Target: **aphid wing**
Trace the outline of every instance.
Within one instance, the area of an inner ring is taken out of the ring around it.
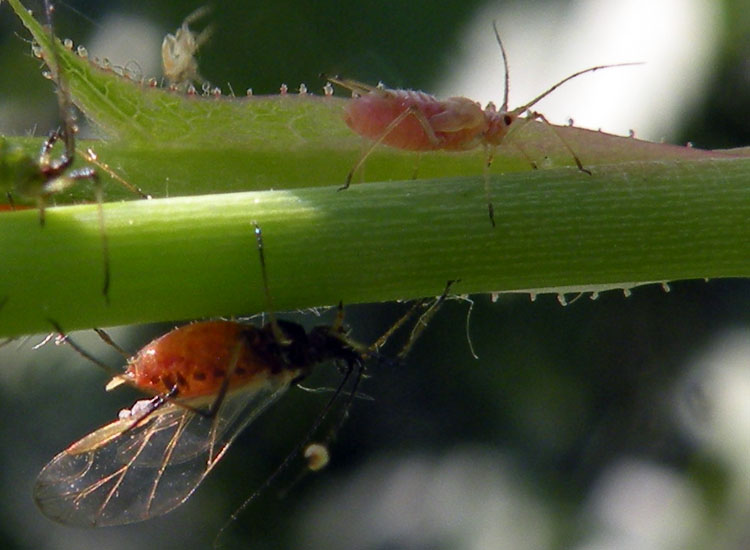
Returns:
[[[170,511],[188,498],[221,457],[238,433],[284,392],[288,385],[269,385],[257,391],[237,392],[227,397],[215,417],[208,418],[175,404],[167,404],[145,419],[141,424],[113,435],[123,424],[123,420],[116,421],[85,437],[55,457],[39,474],[34,489],[35,500],[45,516],[64,524],[82,527],[117,525],[138,522]]]

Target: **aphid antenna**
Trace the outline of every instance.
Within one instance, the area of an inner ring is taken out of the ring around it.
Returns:
[[[211,5],[205,5],[198,8],[189,14],[183,21],[183,25],[188,26],[193,23],[205,16],[211,13],[213,9]]]
[[[503,112],[507,112],[509,100],[509,67],[506,52],[497,27],[497,21],[493,19],[493,27],[496,39],[501,50],[504,68],[504,96],[502,105],[500,111]]]
[[[107,344],[118,352],[122,356],[127,360],[132,356],[120,346],[111,338],[107,332],[102,329],[98,328],[93,329],[100,338]]]
[[[521,114],[529,110],[534,105],[565,83],[584,74],[610,68],[628,66],[643,65],[645,62],[628,62],[624,63],[601,65],[592,67],[578,71],[561,80],[533,99],[524,105],[513,110],[514,113]]]
[[[49,318],[47,320],[61,337],[62,341],[66,343],[80,355],[102,369],[111,376],[119,376],[121,373],[95,357],[89,353],[68,336],[56,320]]]

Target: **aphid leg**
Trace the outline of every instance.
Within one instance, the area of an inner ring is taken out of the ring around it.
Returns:
[[[45,12],[47,23],[47,30],[51,44],[51,52],[50,59],[45,60],[54,78],[57,88],[57,93],[59,113],[62,119],[63,129],[62,135],[65,145],[65,155],[71,162],[75,151],[75,126],[71,109],[70,94],[65,80],[60,71],[60,65],[57,53],[57,40],[54,34],[53,20],[54,6],[50,0],[44,0]]]
[[[492,201],[489,170],[493,161],[494,153],[494,148],[489,145],[485,145],[486,160],[483,169],[483,177],[489,217],[492,227],[496,227],[494,216],[494,206]]]
[[[409,116],[414,116],[421,126],[430,141],[435,145],[439,144],[439,140],[435,134],[429,122],[421,111],[417,108],[413,106],[409,106],[388,124],[381,135],[369,145],[350,171],[347,177],[345,185],[339,188],[339,190],[346,190],[350,185],[354,175],[362,166],[366,160],[378,145],[380,145],[388,136],[392,132]]]
[[[452,285],[460,280],[449,280],[446,284],[445,288],[442,294],[436,299],[432,303],[424,313],[420,316],[412,330],[407,341],[402,348],[397,357],[400,360],[404,359],[429,323],[445,301]]]
[[[330,329],[332,333],[337,333],[342,331],[343,329],[344,312],[343,307],[343,303],[344,302],[340,301],[337,307],[337,313],[335,319],[331,325]]]
[[[382,334],[370,347],[370,352],[377,353],[379,349],[383,347],[394,333],[400,329],[405,323],[409,321],[414,314],[426,303],[426,300],[416,300],[405,313]]]
[[[533,170],[537,170],[538,166],[537,162],[530,156],[522,145],[516,142],[511,141],[510,145],[512,145],[524,158],[529,164]]]
[[[93,180],[95,185],[95,194],[97,205],[98,218],[100,229],[104,278],[102,290],[107,305],[109,305],[110,268],[109,255],[108,239],[105,226],[103,206],[103,187],[96,171],[89,168],[80,169],[71,174],[80,178],[88,178]]]
[[[414,168],[411,179],[414,180],[418,179],[418,176],[421,158],[421,152],[417,152],[415,156],[415,161]]]
[[[113,179],[135,194],[137,194],[144,199],[151,199],[152,197],[137,186],[127,181],[116,172],[111,169],[109,165],[99,160],[97,155],[90,147],[84,152],[79,150],[77,152],[82,158],[105,172]]]
[[[45,221],[46,194],[50,194],[55,191],[47,191],[47,186],[61,178],[53,177],[57,174],[61,174],[72,164],[72,158],[65,153],[60,158],[53,161],[50,158],[50,153],[56,143],[61,137],[61,129],[53,129],[43,143],[40,150],[38,160],[39,166],[43,174],[51,179],[45,183],[42,189],[20,189],[21,194],[35,194],[36,198],[39,215],[40,224],[43,228]]]
[[[543,114],[532,110],[529,114],[530,120],[537,119],[543,122],[546,126],[552,130],[571,155],[579,170],[589,175],[592,174],[590,170],[584,168],[579,158],[572,148],[555,126],[551,124]]]
[[[39,212],[39,216],[40,226],[44,227],[45,223],[45,212],[46,202],[43,196],[39,195],[36,200],[38,212]]]
[[[334,435],[348,415],[349,409],[356,393],[363,374],[364,366],[361,362],[347,364],[347,370],[333,395],[329,400],[324,408],[318,415],[305,436],[284,459],[281,463],[271,474],[230,516],[218,532],[214,540],[213,547],[218,548],[218,542],[228,528],[251,503],[262,493],[275,482],[278,477],[287,469],[294,458],[302,454],[323,422],[327,418],[340,395],[353,375],[354,379],[347,402],[344,406],[344,411],[341,418],[332,431]],[[326,445],[330,442],[330,438],[324,441]]]
[[[96,172],[90,168],[82,168],[63,176],[63,172],[73,163],[75,152],[75,126],[67,83],[61,72],[57,49],[59,42],[54,34],[53,21],[54,6],[51,0],[44,0],[45,13],[47,21],[47,29],[51,44],[51,52],[46,62],[52,73],[56,84],[59,110],[63,128],[51,132],[44,144],[40,153],[39,163],[42,171],[48,179],[36,194],[40,217],[40,224],[44,226],[46,200],[48,196],[63,191],[78,180],[91,179],[96,187],[96,195],[102,244],[104,279],[102,290],[107,304],[109,304],[109,295],[110,277],[108,243],[104,225],[103,198],[101,183]],[[56,142],[62,138],[66,149],[60,159],[50,160],[49,156]]]
[[[155,395],[148,401],[148,405],[145,407],[140,407],[137,414],[137,418],[134,419],[133,423],[126,428],[125,431],[132,430],[142,425],[148,418],[152,414],[171,400],[177,393],[177,387],[173,386],[168,392]],[[136,403],[143,403],[140,401]]]
[[[266,313],[269,317],[272,330],[275,339],[278,344],[282,346],[289,341],[279,326],[274,313],[271,294],[269,289],[262,234],[261,228],[257,222],[253,220],[258,251],[260,262],[263,285]]]
[[[42,145],[39,154],[39,162],[42,172],[49,173],[53,175],[64,171],[72,164],[73,160],[72,156],[68,155],[67,149],[60,158],[54,160],[50,159],[50,154],[55,145],[63,136],[63,131],[59,128],[51,130]]]
[[[107,304],[109,304],[110,270],[108,242],[104,219],[103,202],[103,186],[97,172],[93,168],[84,167],[60,176],[49,181],[44,185],[43,190],[38,196],[37,200],[40,213],[40,221],[44,226],[44,208],[46,198],[68,188],[76,182],[82,180],[91,180],[94,185],[100,230],[104,279],[102,289]]]
[[[444,291],[439,298],[433,300],[429,307],[420,317],[412,331],[406,344],[397,357],[401,360],[406,355],[411,347],[447,297],[450,287],[459,280],[451,280],[446,283]],[[377,353],[380,348],[385,345],[392,335],[411,319],[416,312],[432,300],[426,298],[414,302],[411,307],[376,340],[369,348],[369,353]]]

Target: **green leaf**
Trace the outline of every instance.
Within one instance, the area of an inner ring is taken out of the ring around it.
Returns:
[[[747,276],[750,271],[750,231],[747,226],[750,203],[748,150],[710,151],[645,142],[575,128],[555,127],[593,175],[569,167],[573,158],[554,131],[542,124],[528,123],[495,152],[490,181],[497,225],[493,230],[488,220],[483,175],[484,151],[412,153],[379,146],[364,165],[367,182],[337,191],[363,150],[363,140],[350,132],[341,118],[347,99],[293,95],[243,98],[189,96],[123,78],[112,71],[100,69],[53,42],[17,0],[8,0],[48,56],[54,46],[74,102],[111,140],[78,144],[81,151],[91,146],[112,169],[153,196],[178,198],[105,204],[104,211],[112,277],[110,306],[102,298],[102,248],[95,205],[49,208],[43,229],[34,210],[0,215],[0,247],[4,263],[0,278],[0,335],[12,335],[49,330],[51,317],[68,330],[93,326],[259,312],[265,308],[252,221],[262,226],[274,307],[284,310],[329,304],[415,298],[440,293],[448,279],[462,279],[455,292],[591,290],[686,278]],[[109,181],[105,191],[107,198],[136,198]],[[544,169],[533,171],[526,155]],[[86,186],[77,196],[92,197]]]

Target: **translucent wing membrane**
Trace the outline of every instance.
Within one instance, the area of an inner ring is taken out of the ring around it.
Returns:
[[[208,417],[174,403],[169,402],[144,416],[136,414],[115,421],[86,436],[55,457],[39,474],[34,491],[35,500],[45,515],[64,524],[83,527],[118,525],[141,521],[166,513],[186,500],[218,461],[241,430],[251,422],[289,386],[285,383],[273,385],[269,383],[258,389],[238,391],[227,396],[216,415]]]

